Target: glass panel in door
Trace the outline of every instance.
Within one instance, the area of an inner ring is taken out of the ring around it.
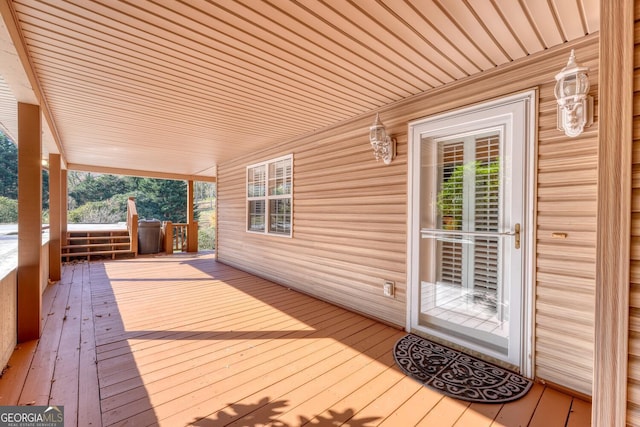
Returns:
[[[513,203],[512,154],[506,155],[505,129],[501,126],[456,135],[434,138],[424,138],[421,142],[421,202],[419,311],[418,324],[426,330],[456,343],[473,348],[505,361],[510,360],[511,319],[514,314],[511,298],[511,286],[520,287],[519,271],[520,255],[514,245],[515,235],[511,225],[519,221],[505,205],[506,200]]]

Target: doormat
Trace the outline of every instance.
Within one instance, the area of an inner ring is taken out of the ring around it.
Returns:
[[[532,385],[532,381],[522,376],[476,358],[425,339],[412,334],[408,334],[399,340],[394,347],[394,358],[401,370],[424,385],[451,397],[471,402],[488,403],[504,403],[518,399],[526,395]]]

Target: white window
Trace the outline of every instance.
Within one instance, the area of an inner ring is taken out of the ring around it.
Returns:
[[[247,167],[247,231],[252,232],[287,236],[291,237],[292,229],[292,181],[293,177],[292,166],[293,158],[291,154],[283,157],[252,165]]]

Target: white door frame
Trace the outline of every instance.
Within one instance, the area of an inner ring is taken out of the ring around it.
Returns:
[[[525,167],[523,174],[525,192],[524,199],[522,230],[522,254],[523,258],[522,273],[521,315],[522,319],[520,359],[519,367],[522,374],[528,377],[534,377],[534,314],[535,310],[533,274],[534,270],[535,214],[535,192],[536,185],[535,176],[537,153],[537,106],[538,92],[534,89],[480,104],[411,121],[408,125],[408,183],[407,274],[407,307],[406,330],[411,333],[418,316],[415,301],[419,296],[419,251],[420,209],[419,186],[415,180],[420,172],[421,164],[419,145],[421,141],[421,135],[418,126],[431,121],[460,116],[463,123],[464,116],[502,105],[523,102],[525,105],[524,130],[527,140],[522,150]]]

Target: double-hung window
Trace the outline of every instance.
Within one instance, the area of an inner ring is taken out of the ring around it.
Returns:
[[[247,166],[247,231],[252,232],[287,236],[291,237],[292,229],[292,194],[293,174],[292,167],[293,159],[292,154],[257,164]]]

